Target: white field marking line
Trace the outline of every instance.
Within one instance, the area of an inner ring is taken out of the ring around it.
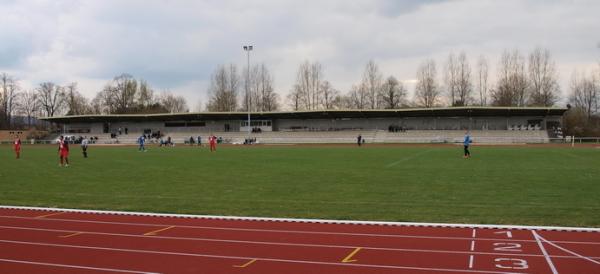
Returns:
[[[582,259],[587,260],[596,264],[599,264],[600,266],[600,262],[593,260],[592,258],[598,259],[600,258],[592,257],[588,257],[584,256],[572,251],[562,247],[546,239],[539,235],[537,236],[545,242],[563,251],[573,255]]]
[[[278,233],[302,234],[315,235],[331,235],[376,237],[422,239],[435,239],[458,240],[470,240],[473,238],[467,237],[428,236],[392,234],[351,233],[341,232],[306,231],[290,230],[260,229],[237,228],[229,227],[192,226],[188,225],[173,225],[179,228],[202,229],[214,230],[231,231],[261,232]],[[38,218],[14,216],[0,216],[0,218],[21,219],[40,221],[65,222],[104,224],[111,224],[120,225],[162,227],[171,225],[169,224],[136,223],[122,222],[94,221],[90,220],[65,219],[53,218]],[[600,245],[600,242],[588,242],[566,241],[556,241],[560,243],[579,244]],[[519,242],[536,242],[533,240],[507,239],[504,241]],[[499,239],[495,238],[480,238],[477,240],[486,241],[495,241]]]
[[[472,236],[473,240],[471,240],[470,250],[472,254],[473,253],[474,253],[475,249],[475,240],[474,240],[476,236],[476,230],[474,227],[472,231]],[[468,262],[469,269],[471,269],[473,268],[474,260],[474,254],[469,255],[469,264]]]
[[[161,274],[156,272],[150,272],[138,271],[118,269],[105,268],[91,267],[76,265],[57,264],[53,263],[49,263],[29,261],[16,260],[8,259],[4,259],[0,258],[0,262],[5,262],[19,264],[24,264],[37,265],[54,267],[67,268],[83,269],[90,270],[102,271],[113,272],[130,273],[143,274]]]
[[[140,250],[132,249],[110,248],[90,246],[56,244],[33,242],[16,241],[4,240],[0,240],[1,243],[42,246],[51,247],[55,247],[81,249],[96,250],[122,252],[166,255],[180,256],[197,257],[224,259],[247,260],[253,260],[288,263],[341,266],[370,268],[393,269],[403,269],[418,270],[433,271],[456,272],[482,273],[499,274],[505,274],[508,272],[485,271],[471,270],[436,268],[416,267],[404,266],[382,265],[358,264],[352,264],[329,262],[325,262],[301,260],[294,260],[270,258],[236,256],[215,255],[196,253],[167,252],[161,251]],[[515,273],[511,272],[511,274],[521,274],[519,273]]]
[[[210,219],[240,221],[265,221],[280,222],[303,223],[336,224],[378,225],[391,226],[428,227],[455,228],[475,228],[498,229],[538,230],[574,231],[583,232],[600,232],[600,228],[570,227],[540,226],[497,225],[465,224],[439,223],[394,222],[374,221],[354,221],[338,220],[290,218],[245,217],[235,216],[201,215],[155,213],[141,212],[110,211],[96,210],[88,210],[61,208],[30,207],[18,206],[12,206],[0,205],[0,209],[13,209],[43,211],[62,211],[76,213],[119,215],[136,216],[165,217],[203,219]]]
[[[555,267],[551,259],[543,245],[543,243],[541,242],[539,237],[535,230],[533,230],[531,231],[540,249],[544,255],[545,258],[553,274],[558,274],[558,272]]]
[[[392,167],[403,162],[405,162],[414,159],[427,153],[431,151],[433,149],[426,149],[428,150],[421,151],[417,153],[406,157],[391,163],[386,165],[385,167],[388,168]]]
[[[149,236],[134,234],[108,233],[102,232],[75,231],[73,230],[49,229],[24,227],[0,226],[0,229],[7,229],[24,230],[50,232],[65,233],[71,233],[73,232],[88,235],[98,235],[107,236],[126,237],[152,239],[172,240],[191,241],[221,242],[232,243],[264,245],[287,246],[312,247],[325,248],[332,248],[347,249],[356,248],[356,246],[338,245],[312,244],[275,242],[257,241],[235,240],[208,238],[174,237],[176,236]],[[487,255],[505,255],[505,253],[483,252],[456,251],[450,250],[409,249],[401,248],[373,247],[361,246],[361,248],[366,250],[385,251],[410,252],[435,253],[450,254],[464,254]],[[520,256],[529,257],[541,257],[544,255],[536,254],[519,254]],[[578,258],[577,256],[573,256],[555,255],[556,258]]]

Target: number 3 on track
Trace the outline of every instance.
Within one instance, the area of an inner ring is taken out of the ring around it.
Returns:
[[[496,258],[494,261],[498,264],[494,265],[498,268],[505,269],[515,269],[519,270],[528,269],[528,265],[526,260],[513,258]]]

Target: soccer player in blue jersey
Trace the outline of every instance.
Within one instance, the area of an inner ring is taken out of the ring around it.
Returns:
[[[139,137],[138,140],[139,147],[138,151],[143,151],[145,152],[146,150],[144,145],[145,143],[145,136],[143,135]]]
[[[470,136],[468,130],[465,134],[463,143],[464,145],[464,154],[463,158],[469,158],[471,157],[469,149],[470,144],[472,143],[472,140]]]

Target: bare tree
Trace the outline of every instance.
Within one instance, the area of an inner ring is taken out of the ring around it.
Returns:
[[[463,106],[469,104],[471,100],[471,96],[473,88],[471,80],[471,69],[465,52],[461,52],[457,58],[452,52],[449,56],[445,69],[445,82],[448,94],[448,98],[451,106]]]
[[[569,101],[577,107],[582,109],[587,116],[589,120],[594,114],[598,112],[600,104],[600,86],[597,77],[592,76],[588,77],[583,73],[579,74],[575,71],[572,76],[570,85],[571,91]]]
[[[322,94],[322,104],[321,108],[325,109],[327,110],[336,108],[336,104],[338,103],[339,97],[340,92],[332,87],[332,86],[329,81],[324,81],[321,85],[320,89]]]
[[[361,85],[364,89],[367,95],[368,105],[369,108],[374,109],[379,108],[380,95],[383,75],[379,70],[378,65],[371,59],[367,64],[364,71],[362,79]]]
[[[487,106],[487,101],[489,86],[488,82],[489,74],[489,65],[487,58],[481,54],[477,63],[477,85],[479,97],[479,106]]]
[[[128,74],[121,74],[113,79],[112,84],[108,90],[110,91],[111,100],[115,105],[115,109],[116,113],[129,113],[134,112],[136,106],[135,103],[137,88],[138,85],[136,80],[132,76]]]
[[[462,106],[468,105],[472,99],[473,86],[471,80],[471,69],[465,52],[461,52],[457,60],[457,69],[456,88],[457,100],[453,102],[453,105]]]
[[[157,99],[154,94],[154,91],[148,84],[145,80],[140,80],[139,83],[139,90],[137,93],[137,104],[140,109],[143,109],[148,108],[152,106],[157,103]]]
[[[171,93],[167,91],[160,95],[160,104],[170,113],[178,113],[189,112],[185,98],[182,96],[176,96]]]
[[[17,101],[18,91],[19,87],[14,79],[5,73],[1,73],[0,76],[0,127],[4,125],[10,129],[12,118],[17,106]]]
[[[237,108],[237,97],[239,86],[240,78],[235,65],[229,64],[231,65],[218,67],[211,79],[211,85],[209,89],[210,98],[207,106],[207,110],[212,111],[220,112],[235,111]]]
[[[440,93],[436,79],[436,69],[435,62],[430,59],[423,62],[419,67],[417,71],[417,83],[415,89],[415,103],[420,106],[428,108],[434,107],[438,103],[439,99]]]
[[[505,50],[501,57],[498,73],[498,80],[496,88],[491,91],[494,106],[524,106],[527,100],[528,82],[527,76],[525,70],[525,60],[517,49],[510,52]]]
[[[300,109],[307,110],[314,110],[319,109],[321,102],[321,86],[323,83],[323,68],[319,62],[311,63],[306,61],[300,65],[296,79],[296,85],[294,85],[300,96]]]
[[[356,109],[366,109],[369,105],[367,89],[361,84],[357,85],[353,85],[348,95],[347,104],[347,108]]]
[[[62,87],[51,82],[43,82],[37,89],[38,99],[40,106],[43,110],[43,114],[47,117],[51,117],[62,112],[64,108],[65,104],[65,95]]]
[[[273,77],[265,64],[261,64],[254,67],[250,70],[250,79],[248,79],[248,75],[244,73],[244,81],[248,82],[243,85],[248,85],[249,89],[250,101],[244,93],[242,105],[244,110],[248,109],[247,103],[250,103],[250,111],[273,111],[278,109],[278,97],[273,88]]]
[[[405,101],[407,91],[402,83],[398,81],[395,77],[389,76],[385,81],[382,86],[382,90],[381,94],[383,106],[381,107],[388,109],[396,109],[400,108]]]
[[[294,87],[290,92],[287,97],[289,104],[292,108],[292,110],[296,111],[300,110],[301,106],[301,99],[300,88],[299,88],[295,86]]]
[[[38,95],[35,90],[30,90],[22,93],[19,99],[18,110],[20,114],[26,116],[27,120],[28,128],[31,128],[32,124],[32,118],[36,116],[40,112],[40,107],[39,102],[37,97]]]
[[[68,110],[66,115],[79,115],[88,114],[92,112],[91,107],[88,102],[88,99],[83,96],[77,89],[77,83],[71,83],[64,88],[65,96],[65,100],[66,106]]]
[[[530,90],[529,105],[536,106],[552,106],[557,102],[560,91],[557,78],[556,65],[551,59],[550,53],[547,49],[543,49],[538,47],[529,55],[529,76]]]
[[[111,95],[113,88],[108,84],[106,84],[102,91],[98,92],[91,102],[92,113],[99,114],[111,114],[116,112],[116,105],[113,101],[113,97]]]
[[[444,69],[444,81],[449,102],[449,106],[454,106],[456,101],[457,93],[458,72],[458,68],[457,59],[454,53],[450,53],[446,62]]]
[[[298,69],[296,83],[294,86],[294,96],[298,96],[300,100],[298,106],[300,110],[315,110],[320,108],[322,97],[321,88],[323,81],[323,73],[321,64],[317,62],[311,64],[309,61],[305,61]]]

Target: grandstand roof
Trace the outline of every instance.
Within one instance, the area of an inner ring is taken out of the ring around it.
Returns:
[[[263,119],[267,120],[276,119],[332,119],[355,118],[374,118],[397,117],[482,117],[499,116],[503,117],[516,116],[562,116],[567,109],[563,108],[529,107],[448,107],[446,108],[416,108],[385,110],[330,110],[308,111],[264,112],[251,112],[252,119]],[[143,121],[181,121],[204,120],[243,120],[247,118],[247,112],[199,112],[195,113],[173,113],[151,114],[121,114],[99,115],[82,115],[39,118],[43,120],[60,123],[95,122]]]

